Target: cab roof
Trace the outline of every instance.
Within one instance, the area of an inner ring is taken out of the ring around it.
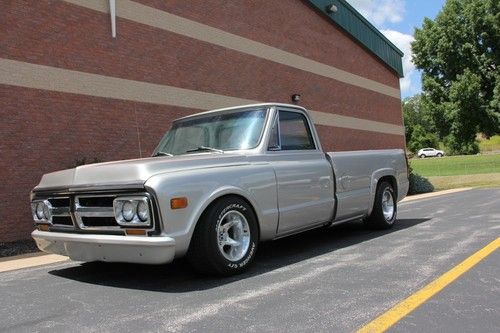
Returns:
[[[206,115],[214,113],[221,113],[228,112],[241,109],[258,108],[266,107],[264,108],[279,107],[294,108],[299,110],[306,111],[305,108],[297,105],[282,103],[274,103],[262,103],[242,105],[223,108],[206,111],[194,114],[179,118],[174,120],[174,122],[181,120],[192,118],[199,116]]]

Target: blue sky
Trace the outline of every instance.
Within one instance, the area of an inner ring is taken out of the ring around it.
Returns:
[[[421,76],[418,70],[416,70],[411,60],[411,49],[410,44],[413,40],[413,36],[415,27],[421,27],[424,17],[428,17],[434,19],[441,9],[446,0],[346,0],[361,13],[397,46],[406,54],[403,60],[403,64],[405,76],[401,81],[402,98],[412,96],[421,92]]]

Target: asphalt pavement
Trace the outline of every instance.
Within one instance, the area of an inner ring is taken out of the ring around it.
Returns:
[[[218,278],[195,275],[184,261],[162,266],[67,262],[0,273],[0,332],[93,332],[139,332],[221,332],[236,331],[259,332],[353,332],[432,281],[495,239],[500,236],[500,189],[475,189],[468,191],[401,203],[396,226],[389,231],[369,231],[359,222],[352,222],[327,229],[316,230],[261,245],[255,264],[247,273],[235,277]],[[394,325],[390,330],[396,332],[432,331],[449,332],[500,332],[500,254],[498,249],[429,300]]]

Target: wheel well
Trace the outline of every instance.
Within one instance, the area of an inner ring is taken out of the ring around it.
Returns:
[[[385,181],[389,182],[394,190],[396,198],[398,198],[398,193],[397,182],[394,176],[384,176],[380,178],[377,184],[377,187],[381,182]],[[397,202],[397,199],[396,200]]]
[[[260,222],[257,214],[255,208],[249,200],[243,196],[236,194],[226,194],[212,200],[210,203],[204,210],[196,222],[195,230],[198,225],[200,220],[201,220],[208,210],[211,207],[217,202],[225,198],[232,197],[236,197],[246,202],[251,209],[254,215],[257,222],[258,236],[260,240]]]

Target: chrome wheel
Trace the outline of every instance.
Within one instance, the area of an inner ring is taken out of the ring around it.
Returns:
[[[232,210],[225,213],[218,223],[217,228],[218,246],[221,253],[227,260],[236,262],[242,259],[246,254],[249,248],[250,242],[250,228],[247,220],[244,215],[237,211]]]
[[[390,221],[393,217],[394,213],[394,201],[392,193],[388,188],[386,188],[383,193],[382,198],[382,209],[384,217],[386,221]]]

